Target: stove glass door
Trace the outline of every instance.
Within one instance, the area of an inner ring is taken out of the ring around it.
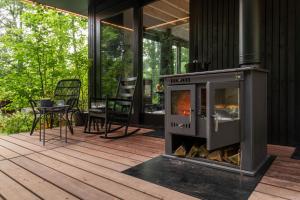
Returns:
[[[167,86],[166,111],[166,115],[165,120],[166,128],[169,132],[186,135],[195,135],[195,111],[194,113],[195,107],[195,85],[176,85],[172,86]]]
[[[233,81],[229,82],[207,82],[207,89],[208,92],[207,97],[207,115],[209,116],[207,122],[207,149],[211,150],[226,146],[240,142],[240,103],[241,93],[239,85],[239,81]]]

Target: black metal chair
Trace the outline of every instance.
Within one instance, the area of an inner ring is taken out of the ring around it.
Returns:
[[[79,105],[78,107],[79,102],[81,83],[82,82],[78,79],[63,79],[58,82],[54,92],[54,101],[63,100],[65,104],[70,106],[67,111],[67,116],[68,126],[71,133],[73,134],[73,126],[72,128],[73,121],[72,123],[73,116],[76,112],[80,112]],[[53,115],[51,118],[51,128],[53,125]],[[69,119],[69,114],[71,114],[70,118]]]
[[[80,110],[78,106],[79,98],[80,94],[81,82],[79,79],[63,79],[65,80],[60,80],[57,85],[54,93],[54,97],[53,99],[54,101],[63,100],[66,105],[70,105],[67,111],[67,117],[66,115],[69,131],[73,134],[72,120],[73,116],[76,112],[80,112]],[[37,108],[39,105],[40,101],[38,100],[29,100],[31,106],[33,111],[34,117],[34,118],[31,130],[30,135],[32,135],[37,124],[40,120],[40,112]],[[51,129],[53,127],[54,119],[54,112],[52,112],[49,117],[50,121],[50,125]],[[69,119],[69,114],[71,114],[71,116]]]
[[[102,102],[102,106],[99,108],[93,108],[89,109],[88,118],[88,132],[90,132],[92,121],[96,119],[101,121],[101,127],[105,130],[100,134],[105,134],[102,138],[118,138],[125,137],[131,135],[135,133],[139,130],[138,128],[128,133],[128,127],[129,127],[132,115],[135,95],[135,91],[137,83],[137,77],[132,77],[130,78],[124,78],[119,80],[119,82],[115,98],[108,98],[110,97],[93,99],[95,101]],[[108,136],[108,134],[112,133],[117,130],[121,129],[121,128],[125,127],[124,135],[118,136]],[[120,126],[112,129],[112,124],[116,124]]]
[[[34,118],[31,130],[30,135],[32,135],[37,124],[40,120],[40,111],[37,109],[39,101],[31,100],[29,100],[30,105],[31,105],[34,116]]]
[[[40,122],[40,127],[41,125],[41,114],[44,114],[46,118],[47,123],[49,126],[49,120],[51,125],[51,114],[49,113],[40,113],[42,112],[38,109],[41,105],[41,101],[39,100],[34,100],[30,99],[29,102],[31,106],[33,114],[34,114],[34,119],[32,125],[31,132],[30,130],[30,135],[32,135],[36,127],[38,122]],[[41,138],[41,135],[40,136]]]
[[[5,101],[0,101],[0,109],[1,109],[12,103],[12,101],[10,100],[3,100]]]

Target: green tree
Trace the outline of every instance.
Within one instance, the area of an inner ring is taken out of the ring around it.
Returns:
[[[88,68],[87,39],[87,19],[45,8],[40,5],[25,4],[15,0],[0,0],[1,19],[4,19],[1,24],[0,29],[0,44],[1,50],[0,64],[1,68],[0,77],[0,100],[4,100],[8,99],[14,101],[10,109],[19,109],[28,105],[28,100],[31,98],[51,97],[58,80],[66,78],[79,78],[82,82],[82,88],[81,101],[86,103],[87,95],[87,72]]]

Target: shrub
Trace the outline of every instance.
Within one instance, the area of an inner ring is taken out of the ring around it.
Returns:
[[[9,134],[15,133],[26,132],[30,131],[32,124],[33,119],[33,115],[29,113],[23,112],[18,112],[11,114],[7,115],[3,114],[0,113],[0,133]]]

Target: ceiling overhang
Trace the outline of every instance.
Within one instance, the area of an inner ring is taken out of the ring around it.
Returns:
[[[89,0],[24,0],[27,1],[36,2],[41,4],[44,5],[59,9],[69,12],[74,13],[79,15],[88,16],[88,6]]]

